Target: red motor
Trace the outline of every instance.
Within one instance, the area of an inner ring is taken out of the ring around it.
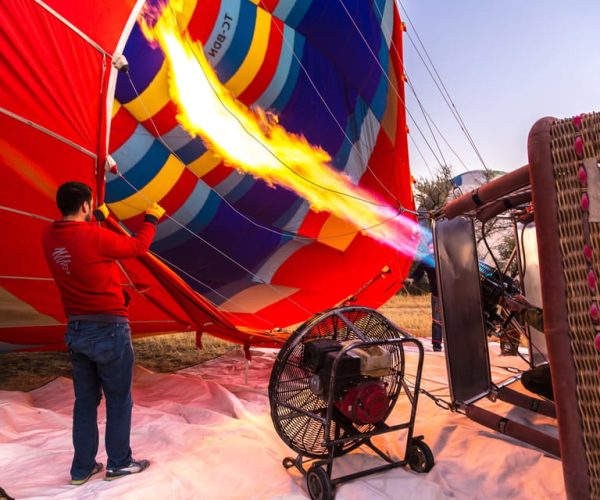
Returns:
[[[371,380],[350,388],[335,405],[342,414],[355,423],[362,424],[372,424],[381,422],[387,417],[389,409],[389,399],[386,392],[386,387],[382,382]]]

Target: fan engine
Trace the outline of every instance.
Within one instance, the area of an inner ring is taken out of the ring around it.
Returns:
[[[356,348],[341,355],[337,367],[336,376],[332,378],[332,367],[344,344],[331,339],[319,339],[306,344],[302,364],[304,368],[312,374],[309,383],[310,390],[326,402],[331,395],[335,408],[351,422],[359,424],[374,424],[384,421],[390,411],[390,402],[383,377],[389,375],[392,367],[391,353],[378,346]]]

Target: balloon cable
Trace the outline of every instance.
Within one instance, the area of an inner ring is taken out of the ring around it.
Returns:
[[[452,114],[477,156],[483,166],[484,170],[489,171],[489,170],[463,119],[451,97],[430,56],[408,14],[401,0],[394,0],[399,4],[407,19],[418,41],[424,52],[429,64],[425,61],[419,49],[411,37],[410,33],[407,33],[409,39],[441,95]],[[459,159],[463,165],[465,164]]]
[[[276,287],[259,276],[211,243],[194,232],[186,226],[178,221],[169,214],[165,213],[166,218],[170,220],[182,229],[190,234],[195,238],[202,242],[234,264],[257,280],[271,289],[276,293],[293,304],[304,312],[311,314],[313,313],[283,293]],[[117,175],[138,194],[150,204],[154,203],[154,201],[149,199],[147,196],[138,189],[122,174],[118,171]]]

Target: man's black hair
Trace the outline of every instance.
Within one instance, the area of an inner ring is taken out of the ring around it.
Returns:
[[[56,196],[56,203],[63,216],[75,215],[86,201],[91,204],[92,198],[92,188],[84,183],[78,182],[66,182],[58,188]]]

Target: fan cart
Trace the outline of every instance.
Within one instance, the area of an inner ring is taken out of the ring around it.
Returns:
[[[434,456],[422,437],[413,435],[423,361],[423,346],[418,340],[395,326],[377,311],[361,307],[342,307],[321,313],[299,327],[283,346],[275,362],[270,379],[269,392],[272,419],[276,430],[285,443],[298,454],[296,458],[285,457],[282,465],[287,469],[295,467],[305,476],[309,495],[314,499],[333,499],[336,486],[343,482],[406,465],[416,472],[427,472],[434,466]],[[380,466],[333,478],[332,473],[335,459],[361,446],[367,446],[386,462]],[[407,430],[407,438],[404,459],[396,460],[373,443],[372,437],[399,430]],[[391,425],[385,424],[403,388],[410,403],[410,415],[407,422]],[[410,344],[418,359],[413,388],[405,380],[405,347]]]

